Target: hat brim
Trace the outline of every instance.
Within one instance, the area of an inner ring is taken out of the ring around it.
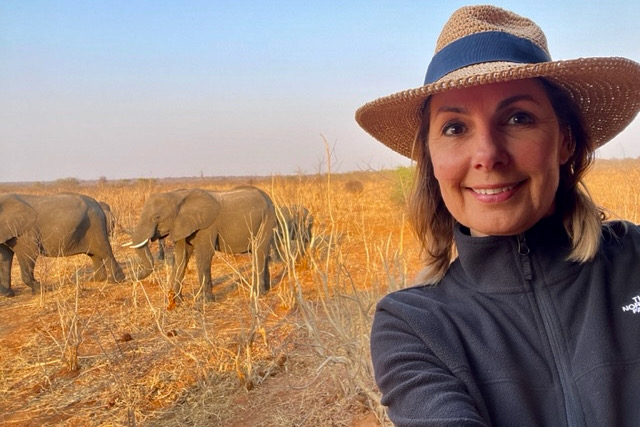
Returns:
[[[543,77],[565,89],[581,110],[588,133],[597,147],[606,143],[628,126],[637,114],[640,107],[640,64],[625,58],[612,57],[608,58],[585,58],[529,64],[498,62],[476,64],[453,72],[434,83],[386,96],[365,104],[356,111],[355,119],[365,131],[393,150],[409,158],[413,158],[415,136],[421,120],[421,108],[429,96],[450,90],[515,80]]]

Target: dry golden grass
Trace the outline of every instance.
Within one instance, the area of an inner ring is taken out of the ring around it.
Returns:
[[[294,425],[326,426],[388,425],[373,381],[368,349],[369,329],[376,301],[389,291],[406,286],[419,267],[418,246],[405,223],[397,172],[365,172],[349,174],[242,179],[144,180],[87,184],[67,180],[53,184],[14,187],[0,184],[0,192],[54,193],[73,190],[109,203],[120,224],[112,243],[118,260],[128,273],[134,252],[119,245],[126,242],[147,197],[152,193],[185,187],[221,189],[249,183],[266,190],[279,205],[304,204],[315,215],[313,250],[303,260],[272,264],[273,290],[260,298],[253,295],[247,282],[251,266],[249,256],[216,254],[213,270],[217,302],[204,303],[194,297],[196,278],[193,261],[187,271],[187,301],[174,309],[167,310],[168,266],[163,264],[146,280],[115,284],[83,281],[90,265],[88,257],[39,258],[35,276],[46,286],[43,293],[33,296],[20,280],[16,264],[11,271],[16,298],[0,300],[0,424],[9,426],[54,425],[84,426],[159,425],[289,426]],[[599,161],[587,180],[595,200],[624,218],[638,223],[638,189],[640,185],[640,161]]]
[[[82,281],[90,266],[88,257],[38,258],[35,276],[44,284],[45,292],[35,296],[21,282],[16,262],[11,275],[16,297],[0,301],[0,425],[353,425],[361,418],[385,420],[372,379],[368,351],[368,331],[375,302],[391,288],[401,287],[411,274],[405,253],[406,229],[401,208],[389,199],[394,183],[393,173],[377,173],[283,177],[246,180],[145,180],[88,184],[67,180],[51,184],[0,188],[2,192],[54,193],[68,190],[83,193],[110,204],[119,224],[112,244],[116,257],[128,274],[135,253],[119,245],[129,240],[126,230],[133,229],[146,198],[152,193],[184,187],[223,189],[251,183],[267,191],[278,205],[304,204],[315,216],[313,250],[299,262],[272,263],[273,291],[256,299],[247,283],[251,266],[249,255],[215,255],[214,268],[216,302],[206,304],[194,297],[195,267],[191,262],[187,275],[187,303],[167,311],[166,299],[169,266],[163,265],[146,280],[114,284]],[[356,185],[359,191],[345,190]]]
[[[610,211],[610,218],[621,218],[636,223],[640,223],[640,159],[624,159],[620,160],[598,160],[593,169],[587,177],[586,183],[595,201]]]

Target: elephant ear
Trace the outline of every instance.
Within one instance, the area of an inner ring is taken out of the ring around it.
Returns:
[[[37,215],[36,211],[27,203],[16,195],[7,195],[0,198],[0,242],[3,243],[15,237],[22,235],[34,225],[36,221]]]
[[[219,213],[221,206],[220,202],[209,193],[198,188],[188,192],[179,205],[177,215],[172,228],[171,235],[173,240],[177,241],[185,238],[197,231],[211,226],[217,217]]]

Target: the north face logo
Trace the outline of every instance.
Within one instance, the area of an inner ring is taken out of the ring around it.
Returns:
[[[634,313],[640,313],[640,295],[638,296],[633,297],[633,303],[630,304],[622,307],[623,312],[631,311]]]

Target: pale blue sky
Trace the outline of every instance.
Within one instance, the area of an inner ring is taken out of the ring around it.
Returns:
[[[0,182],[53,180],[72,176],[79,179],[200,176],[255,175],[313,173],[326,166],[323,136],[334,151],[334,170],[345,171],[406,165],[410,162],[370,138],[353,120],[355,109],[367,101],[421,84],[439,32],[452,11],[469,2],[454,1],[203,1],[78,1],[1,0],[0,5],[0,143],[3,158]],[[534,2],[498,1],[493,3],[534,19],[546,33],[554,60],[588,56],[624,56],[640,62],[640,3],[636,0],[601,2],[539,0]],[[599,151],[601,157],[640,157],[640,118],[621,135]]]

